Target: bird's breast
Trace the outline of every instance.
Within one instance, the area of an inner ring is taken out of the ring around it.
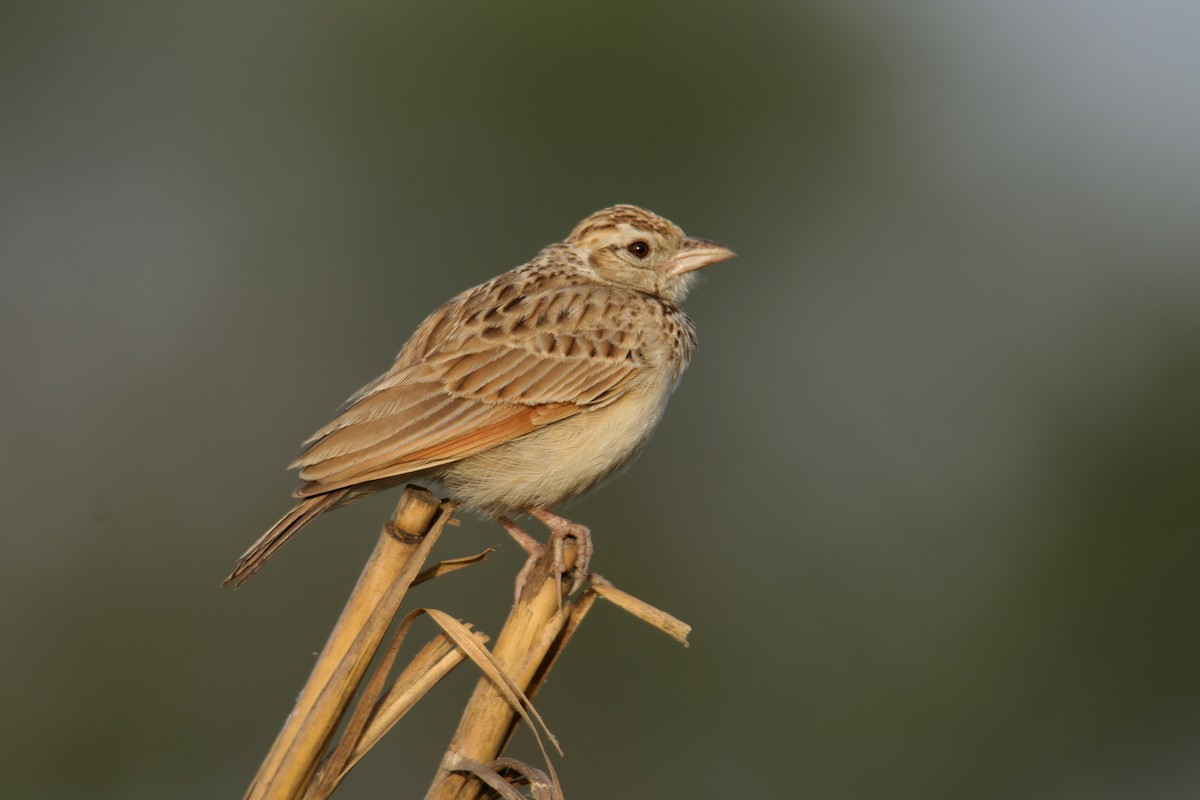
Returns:
[[[587,491],[631,462],[648,440],[662,414],[677,377],[664,372],[656,375],[654,380],[640,381],[617,400],[602,408],[581,413],[514,440],[445,467],[440,476],[455,499],[469,507],[493,514],[517,513],[526,505],[553,506]]]

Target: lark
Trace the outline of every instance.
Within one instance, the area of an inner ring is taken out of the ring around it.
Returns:
[[[499,521],[529,556],[517,582],[517,595],[544,546],[517,526],[513,518],[527,513],[549,528],[560,582],[563,574],[562,541],[571,536],[579,545],[572,589],[584,581],[593,550],[589,529],[549,510],[593,488],[629,463],[647,443],[696,346],[695,326],[679,307],[700,268],[731,258],[734,252],[710,240],[686,237],[678,225],[633,205],[616,205],[582,219],[563,242],[549,245],[529,262],[454,297],[430,315],[405,344],[390,369],[354,394],[332,421],[309,438],[291,468],[299,468],[298,503],[248,549],[224,583],[243,584],[291,537],[322,513],[389,487],[422,478],[440,482],[457,503]]]

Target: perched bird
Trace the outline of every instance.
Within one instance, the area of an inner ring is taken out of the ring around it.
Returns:
[[[576,538],[579,548],[574,584],[581,583],[592,551],[588,529],[547,510],[590,489],[630,461],[647,442],[696,344],[693,322],[678,308],[700,268],[735,256],[732,251],[711,241],[686,237],[678,226],[640,207],[617,204],[582,220],[564,241],[544,248],[532,261],[453,298],[428,317],[407,342],[389,370],[352,396],[334,420],[314,434],[290,468],[300,468],[299,502],[249,549],[223,583],[241,585],[289,538],[323,512],[420,476],[440,481],[459,504],[498,519],[529,555],[516,591],[544,547],[514,524],[511,517],[527,512],[549,527],[561,578],[563,538]]]

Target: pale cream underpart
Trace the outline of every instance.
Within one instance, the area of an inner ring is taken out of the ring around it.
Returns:
[[[445,483],[451,495],[467,507],[496,515],[519,512],[526,505],[549,507],[592,488],[630,462],[647,442],[662,414],[676,381],[670,370],[664,370],[659,385],[648,384],[630,392],[611,405],[594,411],[582,413],[512,441],[437,470],[435,474]]]

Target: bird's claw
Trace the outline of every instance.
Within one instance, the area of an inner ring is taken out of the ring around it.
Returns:
[[[552,550],[552,568],[560,605],[563,595],[562,578],[569,570],[572,575],[572,581],[567,594],[572,594],[581,588],[589,576],[589,566],[593,548],[589,528],[539,508],[528,508],[529,513],[548,527],[550,531],[550,546]],[[517,576],[514,597],[514,605],[519,602],[524,588],[533,572],[535,566],[545,555],[547,548],[506,518],[500,518],[500,523],[529,556]],[[568,537],[576,541],[577,551],[574,566],[569,569],[566,562],[564,542]]]

